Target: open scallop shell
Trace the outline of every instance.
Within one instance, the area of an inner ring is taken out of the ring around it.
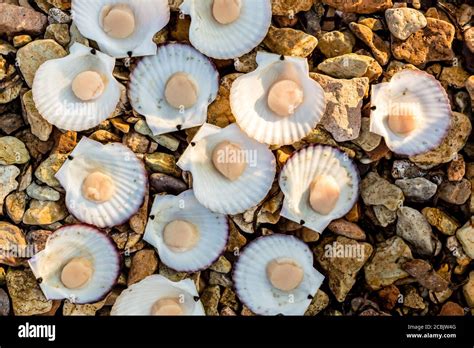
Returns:
[[[267,34],[271,23],[272,13],[271,0],[241,0],[241,13],[239,19],[230,24],[224,25],[217,22],[214,18],[212,12],[213,0],[185,0],[179,8],[183,13],[191,16],[191,25],[189,33],[189,37],[192,45],[205,55],[217,59],[231,59],[239,57],[249,52],[261,43]]]
[[[148,124],[154,135],[158,135],[202,125],[206,121],[208,107],[216,98],[219,86],[219,76],[217,70],[210,60],[192,47],[184,44],[173,43],[160,46],[158,50],[157,55],[143,58],[138,64],[131,75],[129,94],[130,103],[137,112],[145,116]],[[186,109],[177,109],[168,104],[164,96],[167,82],[176,73],[187,73],[195,83],[198,89],[198,100],[193,107]]]
[[[50,123],[61,129],[77,131],[82,131],[95,127],[110,116],[114,111],[120,99],[121,91],[121,86],[112,75],[115,64],[115,59],[76,42],[70,49],[70,54],[63,58],[50,60],[41,65],[35,75],[32,90],[35,105],[42,116]],[[96,99],[89,101],[82,101],[75,96],[71,87],[74,79],[77,75],[86,71],[96,71],[102,76],[105,86],[103,94]]]
[[[201,302],[195,285],[191,279],[187,279],[177,282],[173,282],[166,278],[160,275],[151,275],[139,282],[132,285],[120,294],[111,310],[111,315],[135,315],[150,315],[153,304],[157,301],[164,298],[178,298],[181,300],[185,310],[185,315],[193,315],[204,316],[205,312]]]
[[[97,42],[101,50],[116,58],[136,57],[156,54],[157,47],[153,40],[154,35],[168,24],[170,17],[170,8],[167,0],[72,0],[72,13],[74,22],[78,28],[82,35]],[[134,33],[129,37],[122,39],[117,39],[110,36],[101,28],[100,20],[102,9],[106,6],[115,5],[118,4],[126,4],[133,10],[136,23],[136,27]]]
[[[214,213],[200,204],[196,199],[192,190],[189,190],[182,193],[178,196],[169,195],[161,196],[156,196],[150,215],[143,239],[152,245],[156,248],[161,261],[169,267],[177,271],[188,272],[193,272],[204,269],[213,263],[224,251],[227,243],[229,230],[227,219],[225,215]],[[184,220],[194,225],[199,232],[200,238],[198,243],[191,250],[184,252],[176,252],[169,248],[163,241],[163,230],[168,223],[175,220]]]
[[[431,75],[422,71],[414,70],[404,70],[395,74],[388,83],[377,84],[372,87],[372,106],[370,131],[383,136],[388,147],[397,154],[410,156],[426,152],[438,146],[446,136],[451,123],[451,106],[446,92],[440,83]],[[390,110],[398,105],[404,105],[413,109],[417,120],[417,128],[405,136],[395,133],[388,127],[387,120]]]
[[[178,162],[178,166],[184,170],[192,172],[193,180],[193,187],[196,198],[203,205],[212,211],[224,214],[238,214],[256,205],[264,199],[270,190],[276,174],[276,161],[274,156],[267,146],[247,137],[236,124],[232,124],[223,129],[209,124],[204,124],[198,132],[191,143]],[[247,167],[240,177],[234,181],[230,181],[223,177],[215,168],[212,162],[212,153],[216,145],[224,141],[230,141],[241,146],[243,155],[246,153]]]
[[[69,211],[80,221],[103,228],[122,224],[138,211],[143,203],[148,180],[146,171],[143,164],[129,148],[119,143],[110,143],[105,145],[90,139],[83,137],[66,161],[55,175],[67,193],[65,201]],[[82,194],[82,184],[85,178],[96,170],[112,178],[115,186],[115,191],[110,200],[100,203],[87,200]]]
[[[306,244],[293,236],[277,234],[258,238],[250,243],[241,253],[237,260],[233,274],[234,287],[239,298],[252,312],[262,315],[275,315],[279,314],[290,315],[303,315],[307,309],[313,297],[323,282],[324,276],[313,267],[313,254]],[[289,258],[295,260],[304,271],[303,281],[297,288],[290,292],[285,292],[273,287],[267,277],[266,268],[269,262],[280,258]]]
[[[273,145],[282,145],[291,144],[302,139],[314,129],[320,121],[325,111],[326,103],[324,91],[318,83],[309,77],[309,67],[306,59],[294,57],[284,57],[284,62],[281,56],[264,52],[257,52],[257,58],[258,68],[254,71],[237,78],[231,87],[230,98],[231,109],[241,129],[251,137],[260,142]],[[304,93],[304,101],[295,111],[293,115],[282,117],[275,114],[267,105],[267,96],[270,88],[277,81],[287,62],[293,63]]]
[[[281,189],[285,196],[281,215],[288,219],[292,220],[320,233],[324,230],[331,221],[341,217],[348,213],[358,199],[359,187],[359,173],[354,163],[346,154],[334,147],[322,145],[317,145],[304,148],[294,154],[286,163],[280,174],[279,182]],[[340,196],[334,209],[327,215],[322,215],[313,210],[309,203],[309,190],[314,178],[319,175],[328,175],[333,177],[339,185],[340,191]]]
[[[36,254],[29,260],[29,264],[36,278],[41,279],[40,287],[47,299],[52,300],[68,299],[72,302],[80,304],[96,302],[104,298],[116,283],[120,272],[120,256],[113,241],[105,234],[93,227],[85,225],[71,225],[60,228],[47,239],[45,249]],[[82,287],[78,289],[67,289],[61,281],[61,272],[66,263],[76,257],[86,258],[93,264],[94,271],[90,280]]]

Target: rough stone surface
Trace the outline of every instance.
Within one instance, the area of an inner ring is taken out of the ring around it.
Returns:
[[[20,250],[26,245],[26,241],[22,231],[16,226],[7,222],[0,222],[0,249],[7,250]],[[20,263],[21,259],[13,254],[10,255],[6,254],[0,253],[0,264],[4,264],[12,266],[16,266]]]
[[[368,77],[371,81],[381,75],[382,69],[378,63],[371,57],[353,53],[346,54],[326,59],[318,65],[318,69],[324,73],[333,77],[344,79],[349,79],[359,77]]]
[[[31,128],[31,132],[36,136],[42,141],[46,141],[48,140],[53,128],[51,124],[43,118],[36,108],[33,98],[32,91],[29,91],[23,95],[22,100],[26,115],[26,118]]]
[[[30,157],[29,153],[22,141],[15,137],[9,136],[4,137],[0,137],[0,165],[23,164],[29,161]]]
[[[474,259],[474,220],[470,220],[472,221],[469,221],[456,232],[456,236],[459,241],[461,244],[465,253],[472,259]]]
[[[457,221],[442,210],[438,208],[432,207],[426,207],[422,209],[422,213],[425,217],[430,225],[436,228],[442,233],[449,236],[454,235],[456,231],[460,226]]]
[[[360,270],[365,264],[372,253],[373,249],[371,245],[367,243],[361,243],[345,237],[340,236],[335,239],[329,238],[320,243],[314,251],[316,259],[324,270],[328,273],[329,281],[329,287],[339,302],[343,302],[355,283],[357,275]]]
[[[324,3],[341,11],[344,12],[363,14],[369,14],[385,10],[393,5],[391,0],[376,0],[378,1],[370,0],[351,1],[331,0],[323,0],[323,4]]]
[[[392,38],[392,52],[395,58],[399,60],[404,60],[411,64],[418,65],[424,64],[429,62],[450,60],[454,58],[454,53],[452,49],[452,44],[455,34],[455,30],[453,25],[443,20],[427,18],[427,26],[413,34],[407,40],[403,41],[396,38]]]
[[[322,118],[321,122],[325,129],[331,133],[336,141],[345,141],[355,139],[359,136],[361,124],[361,115],[362,101],[368,90],[369,86],[369,82],[367,78],[357,78],[350,80],[335,79],[324,75],[312,73],[311,77],[321,85],[325,92],[327,104],[325,113]]]
[[[401,40],[405,40],[414,33],[423,28],[427,25],[427,21],[425,17],[421,12],[411,8],[402,8],[397,8],[387,9],[385,13],[385,17],[387,22],[388,28],[392,34],[392,35]]]
[[[59,221],[64,219],[68,214],[63,202],[41,201],[36,200],[32,200],[28,209],[25,213],[23,219],[23,223],[27,225],[48,225]]]
[[[471,308],[474,308],[474,271],[471,271],[469,275],[469,279],[467,283],[463,286],[463,293],[467,303]]]
[[[17,55],[17,62],[28,86],[31,88],[36,71],[42,64],[48,60],[64,57],[68,53],[60,45],[53,40],[49,39],[44,40],[37,40],[30,43],[18,50]]]
[[[457,182],[444,181],[439,188],[438,195],[440,199],[451,204],[461,205],[465,203],[469,198],[471,194],[471,182],[466,179],[462,179],[461,181]]]
[[[445,279],[432,270],[432,266],[427,262],[423,260],[419,259],[413,259],[405,262],[402,267],[409,274],[416,279],[423,286],[430,290],[438,292],[444,291],[448,288],[449,284]]]
[[[412,254],[410,249],[401,238],[395,236],[378,245],[373,257],[364,267],[365,273],[365,278],[367,283],[372,289],[377,290],[385,286],[391,285],[396,281],[407,277],[409,274],[402,269],[402,265],[406,259],[412,259]]]
[[[351,53],[356,41],[353,35],[348,31],[332,31],[324,34],[319,38],[318,49],[328,58],[330,58],[346,54]]]
[[[375,172],[371,172],[361,181],[361,197],[366,205],[384,205],[388,210],[394,211],[403,204],[404,198],[402,190],[397,186],[392,184],[387,180],[381,177]]]
[[[365,43],[370,49],[373,54],[375,59],[383,66],[387,64],[391,56],[390,50],[390,46],[385,42],[376,34],[369,28],[364,25],[354,22],[350,23],[349,27],[355,36]]]
[[[39,165],[34,174],[37,179],[42,182],[49,186],[54,187],[59,187],[60,185],[59,181],[54,176],[60,168],[67,158],[66,154],[55,153],[51,155],[44,161]]]
[[[272,52],[280,55],[302,57],[307,57],[312,53],[318,44],[318,40],[313,36],[309,35],[302,31],[289,28],[278,28],[271,26],[266,38],[264,39],[264,43]]]
[[[323,290],[319,289],[316,294],[313,298],[304,315],[307,316],[314,316],[321,312],[322,311],[329,305],[330,299],[329,301],[329,297]]]
[[[28,316],[41,314],[49,312],[52,307],[52,301],[48,301],[43,294],[30,270],[22,270],[9,268],[6,278],[8,291],[11,298],[14,314],[18,316]]]
[[[370,132],[370,119],[367,117],[361,117],[361,128],[360,132],[359,137],[353,140],[352,142],[361,147],[365,151],[371,151],[375,149],[380,145],[382,138],[380,135]]]
[[[13,191],[18,188],[18,183],[16,180],[17,176],[20,174],[20,170],[15,166],[11,165],[11,166],[0,166],[0,208],[3,208],[3,203],[6,197]]]
[[[328,225],[328,229],[335,234],[360,241],[366,240],[366,235],[364,231],[356,224],[348,221],[344,219],[335,219]]]
[[[315,0],[272,0],[272,11],[273,15],[282,16],[289,16],[293,15],[302,11],[309,11]]]
[[[457,157],[457,153],[464,147],[472,130],[472,126],[468,117],[464,114],[456,112],[453,112],[451,127],[446,137],[439,146],[432,150],[422,154],[410,157],[410,160],[418,165],[422,168],[429,169],[441,164],[450,162]]]
[[[414,246],[415,250],[420,254],[425,255],[433,255],[437,252],[439,252],[441,245],[434,234],[432,232],[432,228],[425,218],[418,210],[406,206],[400,208],[397,212],[398,219],[396,229],[397,235],[401,237],[410,244]]]
[[[3,1],[0,4],[0,33],[4,33],[11,35],[22,33],[26,33],[35,35],[41,33],[47,25],[47,18],[45,15],[30,8],[8,4]]]
[[[423,202],[428,200],[433,197],[436,193],[437,189],[437,185],[430,181],[421,177],[416,178],[408,179],[400,179],[395,181],[395,185],[401,188],[403,192],[405,197],[410,200],[418,202]]]
[[[129,286],[142,280],[148,276],[153,274],[157,270],[158,266],[158,259],[154,250],[150,250],[141,250],[134,254],[131,265],[127,284]]]

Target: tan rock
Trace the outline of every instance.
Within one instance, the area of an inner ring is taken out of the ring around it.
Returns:
[[[37,179],[49,186],[54,187],[59,187],[60,185],[59,181],[55,177],[56,172],[58,171],[63,164],[67,158],[67,154],[53,153],[44,161],[39,165],[34,174]]]
[[[405,262],[402,267],[405,271],[417,280],[420,284],[428,289],[436,292],[440,292],[448,289],[449,284],[450,283],[433,270],[431,264],[423,260],[419,259],[413,259]]]
[[[26,118],[31,128],[31,132],[36,136],[42,141],[46,141],[48,140],[53,128],[51,124],[43,118],[37,109],[34,102],[32,92],[31,90],[26,93],[22,96],[23,106],[26,114]]]
[[[280,55],[302,57],[304,58],[310,55],[314,50],[318,44],[317,38],[302,31],[289,28],[278,28],[271,26],[267,35],[263,42],[272,52]]]
[[[342,1],[340,0],[323,0],[323,4],[324,3],[341,11],[346,12],[362,14],[369,14],[385,10],[393,5],[391,0],[376,0],[378,1],[370,0]]]
[[[28,209],[25,213],[23,217],[23,223],[27,225],[48,225],[59,221],[64,219],[68,214],[67,210],[63,202],[44,201],[32,200]]]
[[[438,165],[449,162],[455,158],[456,158],[458,152],[464,147],[471,132],[472,126],[469,118],[465,115],[457,112],[453,112],[451,127],[447,135],[441,144],[436,148],[423,154],[410,157],[410,160],[419,166],[424,169],[429,169]]]
[[[3,203],[6,197],[13,191],[17,189],[19,184],[16,179],[20,173],[20,171],[17,167],[12,165],[8,166],[0,165],[0,213],[3,207]]]
[[[351,53],[327,59],[318,65],[318,69],[324,73],[333,77],[347,79],[358,77],[368,77],[371,81],[377,79],[382,73],[382,69],[376,60],[369,56]]]
[[[451,60],[455,57],[452,48],[452,44],[455,33],[455,29],[453,25],[442,20],[427,18],[427,26],[413,34],[405,42],[393,37],[392,44],[392,52],[395,58],[399,60],[404,60],[415,65],[419,65],[435,61],[442,61]]]
[[[224,76],[221,80],[217,97],[215,101],[209,105],[207,122],[214,125],[221,127],[225,127],[230,124],[235,122],[235,119],[232,113],[230,106],[230,90],[233,82],[243,74],[235,73]]]
[[[0,264],[3,264],[13,266],[18,266],[21,260],[23,249],[26,245],[26,241],[23,233],[18,227],[7,222],[0,222],[0,250],[6,251],[0,253]]]
[[[422,213],[430,224],[431,225],[436,228],[445,235],[451,236],[455,234],[456,230],[460,227],[459,223],[453,218],[439,208],[430,207],[426,207],[422,209]]]
[[[356,41],[354,36],[348,31],[331,31],[333,32],[328,32],[322,35],[319,39],[318,49],[328,58],[339,56],[345,54],[351,53]]]
[[[328,273],[329,283],[329,287],[339,302],[343,302],[356,281],[357,274],[371,256],[373,249],[371,245],[367,243],[361,243],[349,238],[340,236],[336,238],[325,238],[314,250],[316,259],[323,269]]]
[[[361,197],[366,205],[382,205],[392,211],[396,210],[403,204],[404,198],[402,190],[385,179],[380,177],[376,172],[371,172],[361,181]]]
[[[412,259],[411,250],[400,237],[395,236],[378,245],[374,255],[370,261],[364,266],[365,274],[365,278],[367,283],[372,289],[376,290],[394,283],[396,281],[408,277],[408,273],[402,269],[402,265],[406,259]]]
[[[349,24],[349,27],[356,37],[362,41],[369,47],[375,58],[382,66],[386,65],[389,61],[391,56],[390,50],[390,46],[386,43],[376,34],[369,28],[364,25],[357,23],[353,22]]]
[[[471,308],[474,308],[474,271],[471,271],[469,275],[469,279],[467,283],[463,286],[463,293],[467,303]]]
[[[22,220],[26,207],[26,194],[23,192],[13,192],[6,197],[4,205],[5,205],[5,210],[7,214],[14,223],[19,224]]]
[[[304,11],[309,11],[314,3],[314,0],[272,0],[272,11],[273,15],[282,16],[293,16],[297,13]]]
[[[461,228],[456,232],[456,236],[463,248],[463,251],[472,259],[474,259],[474,220],[470,220],[472,221],[469,221]]]
[[[129,286],[142,280],[148,276],[154,274],[158,267],[158,259],[154,250],[149,249],[145,249],[137,252],[133,256],[129,274],[127,284]]]
[[[37,282],[33,274],[29,269],[24,270],[9,268],[6,278],[8,291],[12,301],[13,311],[16,316],[28,316],[41,314],[49,312],[52,307],[52,301],[46,299],[37,283]]]
[[[367,94],[369,86],[369,82],[368,78],[340,79],[335,79],[331,77],[311,72],[310,76],[321,85],[325,92],[327,106],[321,122],[325,129],[331,133],[334,138],[337,142],[352,140],[358,138],[361,125],[361,111],[363,98]]]
[[[321,312],[323,310],[329,305],[330,299],[329,301],[329,297],[323,290],[319,289],[316,294],[313,298],[304,315],[307,316],[314,316]]]
[[[4,137],[0,137],[0,165],[22,164],[26,163],[30,160],[30,156],[28,151],[22,141],[15,137],[9,136]]]
[[[36,40],[19,49],[17,53],[17,62],[25,80],[29,87],[31,88],[36,71],[45,61],[66,56],[67,54],[63,47],[53,40],[49,39],[44,40]]]

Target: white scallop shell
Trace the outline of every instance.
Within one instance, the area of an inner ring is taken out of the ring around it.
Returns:
[[[93,227],[85,225],[69,225],[56,230],[48,239],[44,250],[34,255],[28,262],[36,278],[41,279],[40,287],[47,299],[52,300],[68,299],[72,302],[80,304],[96,302],[104,298],[116,283],[120,272],[120,256],[113,241],[104,233]],[[67,289],[60,280],[62,269],[69,260],[79,257],[88,259],[93,264],[94,270],[92,277],[81,289]]]
[[[74,22],[82,35],[97,42],[101,50],[116,58],[135,57],[151,55],[155,54],[157,47],[153,40],[154,35],[168,24],[170,17],[170,11],[168,0],[72,0],[72,13]],[[125,4],[131,7],[135,15],[136,27],[134,32],[130,37],[122,39],[116,39],[109,36],[102,28],[100,24],[100,19],[103,7],[109,5],[114,5],[116,4]]]
[[[274,156],[267,146],[247,137],[236,124],[232,124],[223,129],[209,124],[204,124],[194,138],[191,144],[178,161],[178,166],[184,170],[192,172],[194,193],[198,201],[212,211],[224,214],[238,214],[256,205],[264,199],[270,190],[276,174],[276,161]],[[212,152],[216,145],[224,141],[229,141],[239,145],[242,149],[242,154],[246,155],[247,168],[237,180],[230,181],[221,175],[215,168],[212,162]]]
[[[225,249],[227,243],[229,231],[227,219],[225,215],[214,213],[200,204],[195,197],[192,190],[188,190],[177,196],[169,195],[157,195],[153,205],[143,239],[156,248],[161,261],[169,267],[177,271],[184,272],[193,272],[207,268],[222,254]],[[163,241],[163,232],[166,225],[170,222],[175,220],[183,220],[193,224],[199,232],[200,238],[198,242],[191,250],[184,252],[176,252],[169,248]]]
[[[194,47],[207,56],[217,59],[231,59],[239,57],[249,52],[261,43],[267,34],[271,23],[272,13],[271,0],[241,0],[242,7],[240,16],[235,22],[225,25],[220,24],[213,18],[212,11],[213,0],[185,0],[179,8],[183,13],[191,16],[191,24],[189,32],[190,41]]]
[[[32,90],[35,105],[42,116],[50,123],[61,129],[77,131],[82,131],[95,127],[108,118],[114,111],[120,99],[121,91],[121,86],[112,75],[115,64],[115,59],[102,53],[76,42],[70,49],[70,54],[66,57],[47,61],[41,65],[35,75]],[[82,101],[75,96],[71,86],[74,79],[80,73],[89,70],[98,72],[106,82],[103,94],[99,97],[91,101]]]
[[[260,315],[303,315],[310,304],[312,296],[314,296],[324,280],[324,276],[313,267],[313,254],[306,244],[293,236],[277,234],[258,238],[248,244],[238,257],[233,274],[233,279],[236,292],[240,300],[253,312]],[[267,277],[266,268],[269,262],[280,258],[289,258],[295,260],[304,271],[303,281],[297,288],[290,292],[285,292],[273,287]]]
[[[357,168],[351,159],[341,151],[334,147],[322,145],[317,145],[313,146],[309,146],[295,153],[286,163],[280,174],[279,183],[281,189],[285,196],[281,215],[288,219],[292,220],[320,233],[324,230],[331,221],[341,217],[348,213],[358,199],[359,187],[359,176]],[[327,215],[322,215],[314,211],[309,204],[309,188],[314,179],[317,175],[328,175],[334,177],[340,188],[340,196],[333,211]]]
[[[271,86],[278,80],[284,66],[280,55],[263,52],[257,52],[257,58],[258,68],[254,71],[237,78],[232,85],[230,95],[230,102],[232,111],[241,129],[251,137],[260,142],[273,145],[282,145],[291,144],[302,139],[314,129],[320,121],[325,111],[326,103],[324,91],[318,83],[309,77],[309,68],[307,59],[294,57],[285,57],[285,62],[291,62],[296,69],[304,92],[304,101],[295,111],[293,115],[282,117],[275,114],[267,105],[267,94]]]
[[[206,121],[208,107],[216,98],[219,86],[219,75],[215,67],[210,60],[192,47],[184,44],[174,43],[160,46],[156,55],[143,58],[138,64],[131,75],[129,94],[130,103],[137,112],[145,116],[148,124],[154,135],[158,135],[202,125]],[[187,73],[195,83],[199,90],[198,100],[193,107],[186,109],[177,109],[168,104],[164,96],[167,82],[174,74],[179,72]]]
[[[450,127],[452,114],[449,99],[442,85],[431,75],[423,71],[411,70],[402,70],[394,75],[390,82],[373,85],[371,103],[372,107],[370,131],[383,136],[388,147],[395,153],[410,156],[426,152],[436,147],[443,141]],[[406,136],[399,135],[391,131],[387,124],[387,119],[391,108],[404,103],[412,108],[417,117],[417,128]]]
[[[185,310],[185,315],[190,315],[205,316],[204,309],[200,300],[195,301],[199,296],[194,283],[191,279],[187,279],[177,282],[173,282],[166,278],[160,275],[151,275],[139,282],[132,285],[120,294],[112,308],[111,315],[131,315],[135,316],[140,315],[150,315],[153,304],[157,301],[164,298],[180,298],[183,302]]]
[[[143,164],[129,148],[120,143],[111,143],[104,145],[84,136],[55,176],[66,191],[65,203],[71,213],[80,221],[103,228],[122,224],[138,211],[144,200],[148,180],[146,171]],[[86,199],[82,193],[82,184],[85,178],[94,171],[98,171],[113,178],[115,186],[115,192],[110,200],[102,203],[93,202]]]

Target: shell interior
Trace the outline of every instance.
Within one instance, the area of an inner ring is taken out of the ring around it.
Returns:
[[[358,199],[359,185],[359,176],[358,171],[351,159],[341,151],[329,146],[317,145],[307,147],[294,154],[286,163],[280,175],[279,182],[281,189],[285,196],[281,213],[284,217],[301,224],[311,229],[320,233],[324,230],[331,221],[341,217],[348,213]],[[315,178],[320,175],[327,175],[333,177],[339,185],[340,195],[335,207],[328,215],[322,215],[313,210],[309,203],[309,190],[311,185]]]
[[[283,61],[279,55],[263,52],[257,52],[257,58],[258,68],[254,71],[237,78],[232,85],[230,96],[231,109],[239,125],[246,134],[260,142],[275,145],[282,145],[291,144],[300,140],[311,132],[321,120],[326,108],[326,103],[324,91],[318,83],[309,77],[309,67],[306,59],[293,57],[285,57]],[[277,116],[268,106],[267,97],[269,90],[274,83],[278,81],[286,63],[291,64],[297,75],[304,94],[303,103],[288,117]]]
[[[170,8],[167,0],[72,0],[72,13],[74,21],[82,35],[97,42],[101,50],[116,58],[136,57],[156,54],[157,47],[153,40],[154,35],[168,24],[170,17]],[[119,4],[125,4],[129,6],[134,13],[136,25],[135,31],[129,37],[122,39],[117,39],[110,36],[101,28],[100,19],[104,6],[112,6]]]
[[[221,24],[214,19],[212,12],[213,0],[184,0],[180,8],[183,13],[191,16],[190,39],[192,45],[205,55],[217,59],[230,59],[239,57],[249,52],[261,43],[266,36],[271,23],[272,13],[271,4],[270,0],[241,0],[241,9],[240,16],[235,22],[225,25]]]
[[[196,198],[203,205],[212,211],[224,214],[238,214],[256,205],[263,200],[270,190],[276,173],[276,161],[274,156],[267,146],[247,137],[236,124],[232,124],[223,129],[206,123],[200,129],[193,140],[178,162],[178,166],[184,170],[192,172],[193,178],[193,187]],[[247,167],[240,177],[234,181],[230,181],[219,173],[215,168],[212,162],[212,153],[215,147],[224,140],[237,144],[241,147],[241,160],[247,162]]]
[[[105,145],[90,139],[83,137],[66,161],[55,175],[66,191],[66,204],[70,212],[80,221],[103,228],[115,226],[123,223],[139,210],[143,203],[147,186],[147,175],[143,164],[129,148],[119,143],[112,143]],[[86,177],[95,172],[99,172],[108,176],[112,179],[115,187],[112,197],[107,201],[101,203],[91,201],[85,198],[82,191],[82,184]]]
[[[148,124],[154,135],[162,134],[202,125],[206,121],[208,105],[215,100],[219,86],[219,76],[216,69],[209,59],[189,45],[175,43],[160,46],[156,55],[142,59],[132,73],[129,94],[131,104],[136,111],[145,116]],[[194,81],[198,91],[198,99],[193,107],[177,109],[167,103],[165,96],[165,91],[168,80],[176,73],[186,73]]]
[[[258,238],[249,244],[241,253],[236,263],[233,278],[237,294],[241,301],[255,313],[262,315],[275,315],[279,314],[290,315],[303,315],[311,302],[311,298],[317,292],[325,277],[313,267],[313,256],[311,251],[305,243],[292,236],[277,234],[268,236]],[[280,258],[289,258],[297,262],[304,272],[303,281],[298,287],[290,292],[281,291],[272,286],[266,274],[266,268],[269,262]]]
[[[61,129],[77,131],[82,131],[95,127],[110,116],[114,111],[120,99],[121,92],[120,85],[112,75],[115,64],[115,59],[76,42],[71,48],[69,56],[48,61],[41,65],[35,75],[32,91],[36,107],[42,116],[50,123]],[[101,96],[91,101],[82,101],[75,96],[71,87],[73,81],[76,76],[84,71],[94,71],[100,74],[106,86]]]
[[[189,272],[204,269],[213,263],[221,254],[224,250],[226,246],[228,238],[228,223],[225,215],[213,213],[199,203],[196,199],[192,190],[189,190],[182,193],[178,196],[167,195],[163,196],[156,196],[151,212],[151,217],[148,222],[143,239],[157,249],[161,261],[174,270]],[[198,242],[191,250],[183,252],[177,252],[169,248],[165,243],[163,237],[163,232],[166,225],[170,222],[176,220],[183,220],[192,224],[197,228],[200,237]]]
[[[123,291],[117,299],[111,311],[111,315],[150,315],[153,304],[157,301],[164,298],[179,298],[184,308],[184,315],[205,315],[204,309],[200,300],[194,299],[199,296],[195,285],[191,279],[187,279],[177,282],[173,282],[166,278],[160,275],[151,275],[139,282],[132,285]]]
[[[372,87],[372,106],[370,131],[383,136],[388,147],[395,153],[409,156],[427,152],[440,144],[448,132],[451,121],[451,109],[448,97],[443,87],[433,76],[421,71],[403,70],[393,76],[390,82],[378,84]],[[416,128],[411,132],[405,135],[398,134],[392,131],[388,125],[388,116],[396,109],[412,113],[416,118]]]
[[[36,278],[42,278],[40,286],[47,299],[51,300],[68,299],[72,302],[80,304],[95,302],[101,300],[111,289],[116,282],[120,271],[120,257],[113,241],[106,235],[93,227],[84,225],[70,225],[59,229],[48,238],[45,248],[29,260],[29,264]],[[87,258],[93,265],[94,271],[90,280],[82,287],[78,289],[69,289],[64,286],[60,279],[62,269],[68,261],[76,257]]]

